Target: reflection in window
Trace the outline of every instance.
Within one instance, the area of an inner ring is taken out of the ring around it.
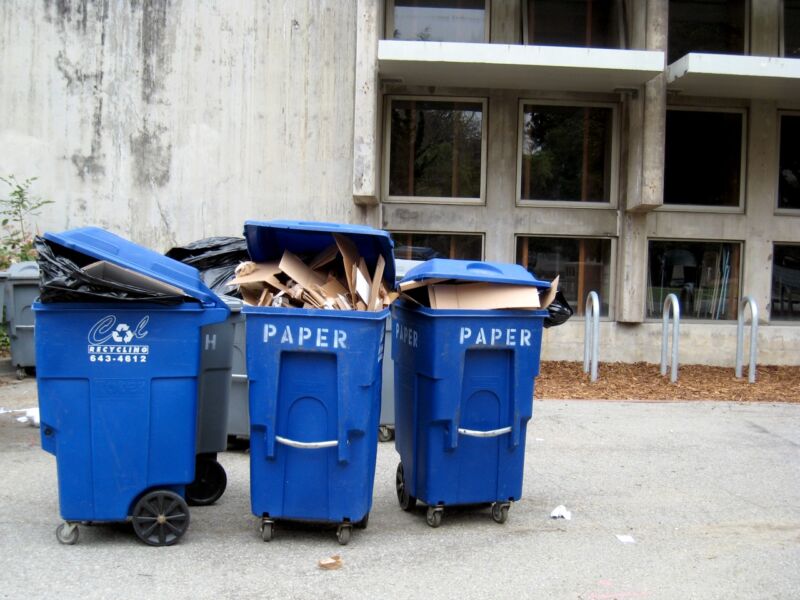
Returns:
[[[401,40],[461,42],[483,43],[486,37],[485,0],[394,0],[393,27],[391,38]]]
[[[773,252],[772,293],[771,306],[771,319],[776,320],[800,320],[800,245],[783,245],[775,244]]]
[[[661,317],[665,298],[672,292],[678,297],[681,319],[698,319],[709,320],[736,319],[740,295],[739,286],[741,245],[737,243],[681,241],[650,241],[649,246],[649,278],[647,294],[647,317],[652,318]]]
[[[611,157],[613,112],[611,108],[562,106],[523,105],[523,129],[521,177],[521,200],[551,200],[605,202],[610,202]]]
[[[527,0],[527,44],[574,47],[619,48],[626,46],[620,40],[620,27],[621,21],[620,0]]]
[[[779,193],[778,208],[800,209],[800,116],[788,115],[782,115],[780,119],[780,148],[779,171]]]
[[[466,198],[477,199],[481,197],[481,175],[483,121],[482,102],[462,102],[407,100],[394,100],[391,104],[391,118],[389,172],[389,195],[441,198]]]
[[[394,253],[397,259],[420,260],[428,260],[434,258],[442,258],[468,260],[482,260],[482,235],[476,234],[452,234],[397,232],[391,232],[395,245]]]
[[[577,315],[583,315],[586,297],[590,291],[596,291],[601,299],[601,315],[607,316],[609,311],[610,271],[611,265],[611,240],[590,238],[584,239],[556,237],[517,237],[517,262],[541,279],[552,280],[556,275],[560,275],[559,289],[563,291],[565,296]]]
[[[738,206],[740,202],[742,149],[743,115],[737,112],[724,112],[667,110],[666,120],[664,204],[719,206]]]
[[[732,54],[745,54],[745,0],[669,0],[668,50],[668,62],[671,63],[690,52]]]
[[[784,56],[788,58],[800,58],[800,0],[784,0],[784,19],[783,24],[784,46]]]

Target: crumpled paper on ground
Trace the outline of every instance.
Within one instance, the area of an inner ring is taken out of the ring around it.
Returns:
[[[10,409],[0,408],[0,414],[21,414],[16,419],[17,422],[25,424],[29,424],[33,427],[39,427],[40,423],[40,415],[38,406],[26,409]]]
[[[551,518],[556,519],[561,518],[567,520],[571,520],[572,513],[563,505],[558,505],[551,513]]]

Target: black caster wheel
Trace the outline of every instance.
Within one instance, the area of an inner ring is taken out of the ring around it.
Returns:
[[[17,381],[18,380],[24,380],[27,376],[27,370],[23,367],[17,367],[15,372]]]
[[[186,500],[189,505],[198,506],[206,506],[215,503],[223,494],[226,488],[227,482],[227,478],[225,470],[215,459],[211,459],[198,457],[196,461],[195,480],[186,487]]]
[[[394,430],[392,427],[385,425],[380,425],[378,432],[378,438],[380,442],[388,442],[394,439]]]
[[[443,507],[439,506],[428,506],[426,514],[426,520],[428,525],[433,528],[438,528],[441,524],[443,516]]]
[[[340,545],[347,545],[350,541],[352,533],[352,525],[349,523],[344,523],[338,526],[337,533],[337,539]]]
[[[56,530],[56,536],[59,542],[60,543],[66,545],[73,545],[77,543],[79,536],[79,529],[77,524],[65,522],[59,525]]]
[[[501,524],[506,522],[508,518],[508,514],[510,506],[510,503],[501,503],[497,502],[492,504],[491,513],[494,521]]]
[[[260,527],[262,541],[267,542],[271,541],[274,536],[274,521],[267,519],[263,519]]]
[[[133,510],[132,519],[134,531],[141,541],[152,546],[167,546],[175,544],[184,534],[188,528],[190,520],[189,510],[187,504],[181,496],[169,490],[157,490],[145,494],[136,504]]]
[[[410,495],[407,488],[404,476],[404,471],[402,462],[398,464],[396,475],[396,491],[399,504],[404,511],[412,511],[416,505],[416,498]]]

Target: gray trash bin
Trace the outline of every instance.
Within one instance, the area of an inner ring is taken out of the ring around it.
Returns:
[[[384,345],[384,358],[382,368],[382,388],[380,422],[378,437],[380,442],[388,442],[394,438],[395,411],[394,386],[394,364],[392,358],[392,318],[386,320],[386,333]],[[412,268],[422,263],[423,261],[400,259],[395,259],[396,278],[398,282]]]
[[[246,347],[246,331],[244,314],[241,319],[236,322],[233,345],[233,364],[231,382],[230,402],[227,425],[227,435],[231,438],[249,439],[250,433],[249,410],[249,388],[247,375],[245,351]]]
[[[34,315],[32,309],[32,305],[39,295],[39,270],[36,262],[30,261],[12,264],[6,273],[6,279],[4,285],[4,301],[12,364],[17,368],[17,378],[21,379],[26,376],[26,370],[36,366],[34,336]]]
[[[203,327],[201,335],[201,362],[198,383],[198,408],[195,481],[186,488],[186,499],[192,505],[209,505],[219,499],[225,491],[227,479],[224,469],[217,461],[217,453],[225,451],[227,444],[227,428],[231,390],[231,378],[234,360],[234,342],[236,331],[243,328],[242,301],[228,296],[220,296],[231,310],[227,321]]]

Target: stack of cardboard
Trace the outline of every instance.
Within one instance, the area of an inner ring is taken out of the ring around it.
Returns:
[[[437,309],[481,310],[502,309],[544,309],[552,302],[556,294],[559,278],[555,277],[550,288],[540,295],[539,289],[533,286],[467,281],[452,279],[439,279],[435,278],[402,282],[398,285],[401,297],[419,305]]]
[[[241,263],[236,270],[236,277],[227,284],[238,286],[245,304],[256,306],[286,307],[343,310],[378,311],[387,306],[399,296],[387,287],[383,279],[386,259],[379,255],[374,271],[370,273],[364,258],[360,256],[354,243],[344,235],[332,234],[336,242],[315,256],[299,257],[286,249],[280,261],[260,263],[249,262]]]

